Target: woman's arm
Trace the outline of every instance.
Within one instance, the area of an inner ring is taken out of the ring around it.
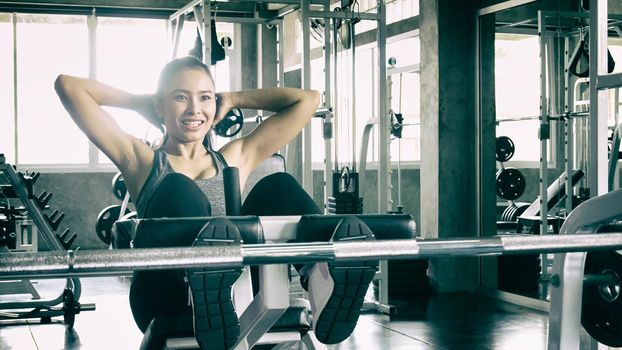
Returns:
[[[150,96],[142,95],[134,95],[94,80],[64,75],[60,75],[55,82],[55,89],[64,106],[78,126],[94,144],[110,158],[121,171],[136,169],[136,156],[137,148],[142,148],[143,142],[123,131],[111,116],[101,106],[108,106],[132,109],[144,115],[156,114]]]
[[[256,129],[246,136],[231,142],[223,147],[222,151],[230,164],[239,167],[241,172],[248,174],[260,163],[290,142],[305,126],[314,115],[319,103],[319,95],[318,91],[289,88],[272,88],[219,94],[218,107],[214,123],[219,122],[231,108],[241,108],[265,110],[276,112],[274,114],[260,123]]]

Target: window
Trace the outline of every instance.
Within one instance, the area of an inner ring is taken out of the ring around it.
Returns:
[[[68,74],[83,77],[94,75],[100,81],[134,93],[154,93],[160,70],[170,58],[170,44],[167,38],[167,19],[151,19],[39,14],[0,14],[0,19],[0,60],[0,77],[0,134],[0,153],[4,153],[8,162],[22,166],[85,170],[89,167],[111,168],[110,160],[93,146],[68,115],[54,90],[54,81],[59,74]],[[105,107],[124,130],[137,137],[152,141],[161,136],[159,132],[136,113],[125,110]],[[228,67],[222,67],[216,74],[228,76]],[[13,59],[14,51],[17,58],[15,65]],[[223,79],[227,85],[230,81]]]
[[[17,143],[18,157],[16,161],[22,164],[88,164],[88,141],[68,116],[54,90],[53,85],[57,76],[61,73],[83,76],[88,76],[88,34],[85,16],[37,15],[21,15],[17,16],[17,105],[19,134]]]
[[[495,80],[496,118],[498,122],[496,136],[508,136],[513,140],[516,148],[512,161],[538,161],[540,157],[540,144],[538,138],[539,120],[540,82],[539,78],[540,74],[539,41],[537,36],[509,34],[497,34],[495,45]],[[535,117],[531,120],[511,121],[513,118]]]
[[[386,19],[386,23],[389,24],[420,15],[419,14],[419,0],[389,0],[385,2]],[[354,9],[355,11],[376,13],[377,9],[377,0],[358,0],[359,8],[355,2]],[[377,27],[375,22],[371,21],[363,21],[359,23],[362,31],[374,29]]]
[[[160,71],[165,64],[170,53],[166,38],[166,20],[115,18],[102,17],[97,20],[97,79],[108,84],[133,93],[146,94],[155,92]],[[160,132],[145,120],[136,112],[123,109],[105,107],[123,129],[136,137],[150,141],[154,141],[161,136]],[[111,164],[110,160],[101,151],[99,151],[99,164]]]
[[[15,147],[14,118],[13,61],[13,36],[11,15],[0,13],[0,42],[4,44],[0,46],[0,62],[4,62],[0,66],[0,77],[4,77],[0,81],[0,153],[4,153],[7,163],[15,163]]]

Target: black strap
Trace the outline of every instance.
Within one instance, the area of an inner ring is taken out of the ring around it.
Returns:
[[[576,46],[571,57],[569,67],[568,69],[570,73],[578,77],[582,78],[589,77],[589,33],[586,33]],[[615,62],[609,50],[607,50],[608,60],[608,73],[610,73],[614,70],[615,66]],[[580,65],[586,68],[582,71],[578,71],[579,64],[583,58],[584,63]]]
[[[571,57],[570,63],[568,68],[570,73],[578,77],[583,78],[589,76],[589,55],[586,49],[587,41],[587,37],[588,33],[586,33],[576,46]],[[581,65],[586,67],[583,71],[578,71],[578,67],[580,62],[583,57],[585,63]]]

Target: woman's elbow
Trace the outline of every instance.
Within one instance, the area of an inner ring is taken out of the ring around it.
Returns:
[[[320,100],[320,95],[319,91],[315,90],[308,90],[309,94],[309,99],[310,103],[313,107],[315,110],[319,106]]]
[[[60,74],[56,79],[54,83],[54,87],[56,92],[60,95],[65,93],[67,91],[69,83],[69,76],[62,74]]]

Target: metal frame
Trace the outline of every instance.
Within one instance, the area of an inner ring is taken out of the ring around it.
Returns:
[[[573,152],[574,144],[573,139],[574,135],[573,128],[574,120],[567,118],[564,122],[565,157],[564,168],[566,176],[566,199],[565,204],[566,212],[569,212],[572,207],[572,199],[573,187],[571,181],[568,181],[574,166]],[[571,89],[568,88],[570,81],[570,74],[567,69],[565,69],[564,78],[564,86],[566,90],[564,101],[564,113],[567,114],[571,113],[570,106],[574,97]],[[564,39],[565,52],[564,56],[565,66],[570,62],[570,50],[569,52],[570,43],[569,36]]]
[[[89,40],[88,38],[89,52],[89,79],[97,79],[97,31],[98,19],[95,8],[93,9],[91,15],[87,16],[87,25]],[[95,146],[93,142],[89,140],[88,142],[89,152],[89,161],[88,168],[97,168],[99,164],[99,149]]]
[[[619,158],[620,147],[622,135],[622,124],[618,124],[614,129],[612,140],[612,144],[609,158],[608,175],[608,187],[609,191],[611,191],[618,187],[615,183],[615,179],[617,178],[617,170]]]
[[[388,185],[390,168],[388,143],[390,139],[390,119],[387,113],[387,106],[385,102],[379,104],[377,111],[380,129],[379,154],[380,159],[378,181],[378,211],[383,214],[390,208],[390,189]],[[379,70],[376,74],[377,78],[379,101],[386,101],[386,16],[384,1],[378,1],[377,13],[357,13],[356,16],[363,20],[370,20],[378,22],[378,34],[377,38]],[[310,72],[310,56],[306,52],[305,40],[310,38],[308,18],[339,19],[350,19],[354,15],[348,11],[326,11],[329,6],[329,0],[324,5],[325,10],[321,11],[308,9],[309,2],[302,1],[301,9],[302,13],[303,43],[303,62],[302,66],[303,82],[303,88],[310,88],[310,80],[305,79]],[[337,90],[330,87],[330,55],[333,55],[334,75],[337,70],[337,42],[333,40],[332,51],[330,43],[331,27],[327,20],[325,27],[325,89],[328,101],[338,101]],[[311,150],[311,140],[309,132],[309,139],[303,139],[304,146],[303,179],[303,187],[308,191],[312,190],[312,182],[305,181],[305,173],[308,179],[312,177]],[[334,114],[333,130],[336,135],[338,128],[339,111],[335,107]],[[353,147],[353,160],[356,161],[356,147]],[[355,87],[353,89],[351,98],[355,98]],[[355,36],[354,30],[352,31],[353,39]],[[327,165],[325,171],[331,169]],[[353,137],[353,142],[356,142],[356,137]],[[334,82],[338,78],[334,76]],[[305,81],[309,81],[308,87]],[[328,156],[332,152],[326,152]],[[336,155],[333,160],[337,161]],[[331,182],[325,180],[327,184]],[[327,155],[327,164],[329,159]]]
[[[337,108],[332,108],[332,112],[324,116],[323,120],[323,125],[325,141],[324,146],[325,157],[323,178],[324,184],[324,200],[325,206],[324,211],[326,214],[329,194],[333,194],[333,183],[332,179],[333,163],[337,159],[336,154],[333,160],[333,149],[337,150],[334,142],[337,131],[337,125],[336,112]],[[324,79],[325,83],[324,100],[325,106],[329,107],[333,106],[333,101],[338,101],[337,96],[337,89],[333,89],[330,83],[333,72],[336,80],[337,68],[337,43],[335,39],[335,34],[332,30],[332,23],[326,21],[324,28]],[[330,0],[324,0],[324,11],[330,10]],[[326,128],[330,128],[331,135],[326,135]],[[335,66],[331,68],[332,60],[333,56],[335,60]],[[331,45],[331,38],[334,40]]]
[[[546,48],[546,17],[542,11],[538,11],[538,30],[540,50],[540,117],[540,127],[539,131],[540,147],[540,185],[540,218],[541,224],[540,231],[542,235],[548,233],[548,196],[547,192],[548,184],[548,142],[550,138],[549,107],[547,103],[547,84],[546,71],[547,63],[545,58]],[[545,133],[543,130],[547,130]]]
[[[589,64],[590,80],[590,113],[589,123],[590,126],[588,140],[589,145],[588,149],[590,162],[586,173],[590,190],[590,196],[597,196],[608,192],[607,159],[607,140],[608,124],[607,117],[608,111],[609,93],[605,89],[622,86],[622,74],[607,74],[607,35],[608,7],[607,0],[590,0],[590,40],[589,44],[590,56]]]
[[[591,198],[606,193],[609,189],[608,185],[607,156],[607,118],[609,98],[608,89],[622,86],[622,73],[607,73],[607,50],[608,22],[609,18],[620,20],[622,16],[618,15],[608,16],[606,1],[590,0],[595,2],[589,6],[592,10],[589,14],[585,13],[562,11],[539,11],[539,25],[543,24],[541,28],[546,28],[546,17],[553,17],[584,18],[590,20],[589,43],[590,57],[589,78],[585,81],[596,81],[596,84],[589,84],[590,93],[589,124],[596,127],[590,127],[587,137],[588,147],[587,157],[589,160],[586,171]],[[571,100],[575,97],[570,95],[570,88],[566,95],[566,110],[568,113]],[[572,162],[571,154],[567,153],[567,162]],[[572,145],[567,145],[567,152],[572,151]],[[565,77],[566,87],[568,87],[569,78]],[[566,142],[572,141],[570,132]],[[540,32],[542,41],[546,33]],[[568,51],[568,41],[566,41],[566,48]],[[573,164],[566,164],[567,168]],[[566,199],[569,204],[570,199]]]

